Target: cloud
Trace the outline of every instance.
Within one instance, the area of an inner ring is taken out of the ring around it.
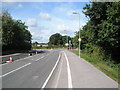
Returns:
[[[41,19],[46,20],[51,20],[51,16],[47,13],[42,13],[42,11],[39,15]]]
[[[83,0],[85,1],[81,0],[2,0],[2,2],[89,2],[89,0]],[[108,1],[110,0],[106,0]],[[103,0],[103,1],[104,1],[105,0]],[[111,1],[112,1],[113,0],[111,0]],[[116,0],[116,1],[117,1],[118,0]]]
[[[29,18],[26,23],[26,25],[33,27],[36,27],[37,25],[37,20],[34,18]]]
[[[80,13],[80,27],[85,24],[84,16],[83,18],[82,15],[81,8],[77,6],[73,3],[57,3],[56,2],[54,6],[53,4],[55,3],[48,3],[49,4],[43,3],[32,3],[26,5],[26,6],[26,8],[24,3],[17,3],[17,7],[20,8],[22,8],[24,4],[24,6],[23,10],[20,10],[21,13],[21,11],[26,14],[22,15],[18,14],[18,12],[17,11],[13,14],[17,17],[21,16],[20,17],[24,18],[24,22],[25,21],[27,26],[29,27],[29,31],[31,32],[32,36],[32,41],[44,42],[48,42],[49,40],[49,38],[52,34],[59,33],[63,35],[67,35],[66,34],[72,37],[76,34],[73,33],[78,30],[79,26],[79,22],[78,15],[73,15],[72,13],[75,11]],[[30,12],[34,10],[36,11],[33,13]],[[16,12],[17,14],[15,14]],[[27,6],[28,5],[28,8]],[[75,8],[76,7],[78,8]],[[65,30],[67,31],[64,31]]]
[[[18,8],[22,8],[24,6],[22,4],[18,4]]]
[[[23,8],[23,5],[21,3],[13,2],[3,2],[2,5],[3,7],[14,8]]]
[[[52,30],[48,29],[44,29],[40,27],[34,27],[36,28],[32,28],[30,32],[31,32],[32,36],[32,40],[33,38],[32,42],[33,42],[37,41],[42,43],[43,42],[48,42],[49,41],[49,37],[53,34]]]
[[[76,31],[68,30],[63,30],[59,32],[64,36],[64,35],[73,36],[75,32]]]
[[[64,30],[68,30],[69,28],[69,27],[63,24],[59,24],[57,27],[57,29],[61,31]]]

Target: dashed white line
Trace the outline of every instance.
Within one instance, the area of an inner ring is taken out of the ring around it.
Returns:
[[[25,65],[18,68],[7,73],[1,76],[0,77],[0,78],[12,73],[25,67],[31,64],[32,63],[27,63],[29,64],[25,64]]]
[[[73,86],[72,85],[72,81],[70,68],[68,59],[66,53],[64,51],[64,53],[66,60],[67,64],[68,76],[68,88],[72,88]]]
[[[34,61],[39,61],[41,59],[45,57],[46,56],[41,56],[43,57],[39,58],[36,60]]]
[[[53,68],[46,80],[42,86],[41,90],[42,89],[45,88],[45,87],[47,84],[54,71],[57,66],[61,56],[60,52],[59,55],[59,56],[54,67]]]
[[[40,59],[39,57],[37,60],[34,61],[38,61],[43,58],[50,55],[52,53],[48,54],[44,56],[43,55]]]

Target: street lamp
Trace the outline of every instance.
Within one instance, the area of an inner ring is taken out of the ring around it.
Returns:
[[[69,42],[68,39],[68,35],[66,33],[66,44],[64,44],[68,47],[69,44],[67,43]],[[64,30],[64,32],[66,31],[68,30]]]
[[[79,58],[80,56],[80,44],[81,40],[80,35],[80,30],[79,32],[79,40],[78,38],[79,44]],[[77,14],[79,17],[79,30],[80,28],[80,13],[76,12],[73,12],[73,14]]]

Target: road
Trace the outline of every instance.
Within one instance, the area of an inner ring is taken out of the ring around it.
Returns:
[[[17,53],[8,55],[0,56],[1,59],[2,57],[2,62],[0,62],[0,63],[4,63],[3,64],[7,62],[5,61],[9,61],[10,57],[11,56],[14,61],[20,59],[24,58],[29,56],[29,52],[27,51],[23,53]],[[47,50],[43,49],[42,50],[38,50],[40,54],[41,53],[43,53]],[[35,53],[32,54],[35,55]]]
[[[54,50],[49,50],[48,52],[39,54],[22,59],[16,61],[12,63],[7,63],[9,64],[2,65],[2,75],[0,78],[2,78],[2,87],[4,88],[118,88],[118,84],[113,80],[104,74],[104,73],[97,69],[92,65],[84,60],[85,59],[80,58],[74,54],[66,50],[63,50],[58,49]],[[111,90],[113,89],[109,89]]]

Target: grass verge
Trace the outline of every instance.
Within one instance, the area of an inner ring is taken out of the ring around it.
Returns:
[[[103,61],[92,57],[88,54],[86,53],[82,53],[81,51],[80,56],[81,58],[85,58],[84,59],[92,64],[97,68],[103,72],[108,76],[112,78],[114,80],[120,84],[119,79],[120,81],[120,77],[118,77],[120,74],[120,72],[118,72],[119,66],[119,65],[114,66],[116,67],[112,67],[108,65],[107,66],[107,61]],[[75,53],[76,55],[80,55],[79,54],[78,50],[71,50],[71,52]],[[118,73],[119,73],[119,74],[118,75]]]

